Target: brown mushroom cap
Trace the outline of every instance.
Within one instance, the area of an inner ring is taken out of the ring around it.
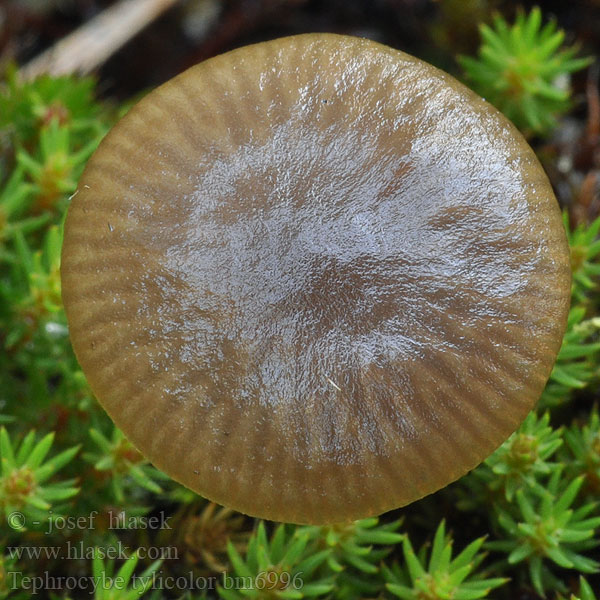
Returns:
[[[562,341],[569,302],[570,276],[567,244],[555,198],[537,159],[516,129],[496,110],[451,77],[418,59],[368,40],[328,34],[308,34],[237,49],[195,66],[145,97],[112,129],[88,164],[67,216],[62,262],[63,294],[74,349],[97,397],[128,438],[161,469],[201,495],[251,515],[298,523],[321,523],[360,518],[406,504],[449,484],[479,463],[515,429],[540,396]]]

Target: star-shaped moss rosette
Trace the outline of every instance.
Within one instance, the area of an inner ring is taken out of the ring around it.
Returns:
[[[374,517],[357,521],[326,526],[314,526],[304,528],[314,540],[317,550],[330,549],[326,564],[330,571],[336,575],[336,598],[374,597],[381,592],[382,582],[379,576],[381,561],[391,552],[391,547],[402,542],[405,535],[398,532],[402,519],[390,522],[380,522],[379,518]]]
[[[60,126],[58,119],[52,119],[48,124],[40,130],[39,147],[33,155],[22,149],[17,156],[18,161],[32,181],[34,201],[33,210],[37,213],[56,210],[57,203],[63,203],[59,208],[61,213],[65,209],[66,196],[73,193],[76,188],[76,183],[86,161],[98,145],[99,138],[92,138],[84,147],[76,148],[73,142],[73,137],[69,128]]]
[[[165,477],[146,460],[125,437],[119,429],[113,427],[112,434],[108,437],[98,429],[93,428],[89,430],[89,435],[96,447],[96,451],[84,453],[83,458],[94,465],[95,469],[105,474],[110,481],[113,497],[119,504],[125,502],[126,492],[133,487],[138,486],[154,494],[162,493],[162,488],[155,480]]]
[[[93,78],[59,77],[42,76],[32,81],[24,82],[13,65],[7,71],[5,80],[0,88],[0,127],[16,146],[29,145],[36,136],[40,127],[47,125],[51,120],[57,120],[60,125],[72,129],[79,141],[98,135],[103,129],[102,121],[99,117],[103,107],[94,101],[94,88],[95,82]]]
[[[588,225],[580,224],[574,228],[570,228],[568,213],[564,212],[563,217],[570,249],[572,276],[572,295],[574,301],[583,303],[587,301],[588,297],[598,289],[598,279],[600,275],[600,265],[596,259],[600,253],[600,242],[598,238],[600,231],[600,216]]]
[[[10,386],[19,394],[30,399],[43,397],[47,398],[49,391],[67,384],[73,389],[82,387],[85,382],[76,385],[76,366],[68,342],[68,334],[65,316],[62,309],[60,275],[60,253],[62,237],[58,226],[51,226],[46,231],[41,243],[30,243],[22,231],[16,231],[13,238],[14,258],[7,265],[0,289],[0,329],[3,333],[0,367],[5,374],[5,385]],[[22,416],[32,410],[38,414],[33,402],[15,402],[15,411]],[[59,395],[62,402],[64,396]]]
[[[19,164],[4,183],[0,185],[0,263],[6,262],[10,263],[16,261],[16,256],[8,244],[14,237],[15,233],[19,232],[23,235],[39,229],[49,219],[49,215],[29,216],[27,211],[31,203],[33,192],[33,185],[25,180],[24,168]],[[0,182],[3,180],[0,172]]]
[[[114,560],[103,561],[101,550],[95,554],[92,564],[92,573],[95,584],[94,600],[138,600],[148,591],[156,588],[153,575],[163,562],[159,560],[155,561],[142,572],[138,574],[133,574],[140,558],[138,553],[132,554],[116,571]]]
[[[539,417],[533,411],[514,434],[474,472],[473,476],[485,484],[492,493],[500,491],[507,501],[511,502],[517,490],[524,487],[544,491],[544,486],[538,479],[548,476],[554,469],[559,468],[559,464],[551,460],[553,456],[562,443],[562,429],[554,429],[549,425],[550,417],[548,413]]]
[[[545,134],[555,127],[558,116],[570,109],[569,74],[590,65],[591,58],[576,58],[578,47],[561,48],[565,38],[564,31],[558,29],[555,23],[551,21],[542,26],[542,11],[536,6],[527,16],[523,11],[519,13],[514,24],[510,26],[501,15],[495,16],[491,27],[484,24],[479,27],[482,41],[477,58],[462,56],[458,59],[472,88],[498,108],[525,133]]]
[[[32,522],[47,523],[51,507],[55,516],[60,514],[60,506],[55,505],[76,495],[79,491],[74,479],[49,482],[50,478],[71,461],[78,451],[79,447],[69,448],[46,460],[54,439],[54,433],[49,433],[36,443],[35,431],[30,431],[19,444],[12,441],[3,426],[0,430],[0,454],[1,458],[0,491],[0,504],[10,528],[14,530],[26,529]]]
[[[566,467],[577,475],[582,474],[586,476],[584,489],[597,496],[600,492],[600,416],[596,405],[590,415],[587,424],[583,425],[575,424],[565,431],[564,436],[567,446],[571,454]]]
[[[417,555],[408,537],[403,540],[404,567],[396,563],[390,568],[386,567],[382,569],[388,591],[402,600],[438,600],[444,598],[477,600],[486,597],[491,590],[500,587],[509,580],[505,578],[487,578],[476,570],[487,554],[480,551],[486,538],[482,537],[473,541],[454,558],[452,558],[452,539],[446,535],[445,523],[443,520],[438,527],[430,552],[428,546],[424,545]]]
[[[186,561],[198,568],[203,568],[210,572],[219,573],[225,572],[228,568],[227,549],[230,542],[239,553],[245,553],[251,532],[247,531],[247,523],[245,517],[229,508],[223,507],[209,501],[200,509],[194,509],[196,502],[189,504],[182,503],[182,509],[172,519],[173,527],[176,532],[175,540],[183,547]],[[171,531],[165,532],[171,537]]]
[[[512,565],[525,561],[529,569],[530,580],[536,591],[543,597],[548,589],[566,592],[565,584],[553,573],[551,566],[555,565],[567,569],[576,569],[582,573],[594,573],[598,571],[600,564],[584,554],[599,543],[594,538],[595,531],[600,525],[600,516],[591,516],[597,508],[597,503],[589,502],[573,507],[584,480],[583,475],[566,484],[562,469],[555,469],[549,481],[546,490],[541,494],[534,490],[519,490],[516,494],[516,505],[506,509],[497,507],[499,524],[507,538],[506,540],[489,542],[486,547],[508,553],[508,563]]]
[[[552,407],[564,403],[570,399],[573,391],[585,388],[598,376],[598,357],[600,353],[600,344],[597,340],[600,329],[600,318],[596,317],[586,318],[588,311],[584,305],[575,305],[570,310],[567,323],[567,330],[563,338],[562,344],[548,382],[540,400],[540,407]]]
[[[260,521],[256,531],[251,538],[244,559],[230,542],[228,546],[228,556],[233,569],[224,575],[222,583],[218,588],[218,595],[225,600],[237,600],[243,598],[301,599],[326,596],[334,590],[334,577],[331,573],[320,577],[317,570],[325,563],[332,550],[327,549],[316,552],[309,533],[304,526],[295,530],[284,525],[279,525],[269,540],[264,522]]]

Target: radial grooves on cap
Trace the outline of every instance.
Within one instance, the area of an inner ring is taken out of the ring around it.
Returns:
[[[452,392],[444,391],[444,382],[437,380],[434,387],[432,382],[430,382],[431,387],[423,399],[431,412],[436,412],[438,418],[428,422],[428,430],[424,438],[424,443],[429,444],[431,439],[435,434],[436,444],[430,446],[434,455],[429,461],[443,467],[447,471],[439,476],[441,477],[447,476],[448,463],[469,464],[473,461],[473,448],[481,444],[483,439],[479,431],[469,426],[471,421],[457,410],[457,399]],[[428,373],[423,373],[424,381],[428,381],[432,375]],[[455,435],[458,430],[463,434],[458,439]],[[443,461],[439,459],[445,457]]]
[[[109,273],[96,273],[90,268],[85,268],[80,271],[81,276],[86,275],[96,278],[94,284],[82,285],[73,298],[74,307],[78,303],[84,303],[92,300],[97,301],[105,292],[107,286],[113,286],[115,272]],[[114,293],[120,295],[129,293],[130,289],[126,282],[119,282],[119,284],[114,286]],[[103,315],[99,314],[95,320],[87,316],[85,317],[86,321],[82,321],[79,327],[84,328],[86,324],[97,323],[98,318],[102,318]],[[106,312],[113,312],[115,308],[107,298],[104,303]]]
[[[234,149],[225,120],[225,114],[220,108],[220,99],[215,97],[214,93],[209,86],[209,82],[205,81],[201,102],[198,97],[198,90],[194,91],[190,88],[190,84],[180,76],[171,83],[188,103],[190,112],[181,123],[182,127],[186,129],[186,135],[189,139],[190,144],[199,144],[205,147],[211,146],[213,152],[227,153]]]
[[[415,449],[414,454],[418,455],[418,460],[411,461],[410,465],[412,469],[412,477],[418,482],[416,487],[421,495],[424,495],[430,491],[433,482],[439,481],[447,476],[447,465],[437,462],[434,458],[434,449],[430,442],[428,434],[430,430],[429,424],[420,424],[417,422],[416,427],[420,429],[419,439],[414,443]]]
[[[162,406],[158,405],[154,410],[150,409],[144,419],[151,422],[161,423],[160,429],[156,431],[150,446],[150,450],[153,454],[157,454],[170,446],[173,436],[179,428],[177,425],[181,422],[181,415],[186,413],[186,406],[181,403],[172,402],[163,402]],[[144,436],[147,432],[142,428],[140,434]],[[181,439],[185,444],[185,435]]]
[[[237,68],[235,55],[229,55],[223,66],[223,70],[232,72],[233,76],[224,80],[223,85],[228,87],[228,94],[232,104],[231,109],[232,113],[239,113],[240,123],[253,124],[251,128],[245,127],[239,127],[239,138],[233,140],[238,146],[252,141],[252,143],[263,143],[264,139],[272,125],[269,121],[269,105],[277,94],[281,94],[284,88],[280,80],[276,87],[271,87],[265,91],[259,78],[244,68]],[[255,47],[248,60],[251,65],[272,64],[272,59],[263,49]],[[277,67],[278,75],[287,82],[288,75],[284,65],[283,69]]]
[[[444,419],[450,419],[445,427],[444,437],[450,445],[458,446],[457,442],[464,441],[464,447],[472,453],[485,444],[487,439],[485,427],[474,427],[475,422],[470,411],[470,403],[464,402],[463,397],[457,394],[455,378],[450,374],[454,372],[452,367],[439,361],[430,361],[414,367],[413,379],[422,383],[424,394],[429,398],[429,402],[439,404],[443,412],[440,417]],[[461,437],[456,436],[457,431],[461,432]]]
[[[73,259],[73,265],[77,270],[80,275],[87,275],[93,273],[99,277],[111,277],[111,272],[98,272],[97,266],[94,262],[93,254],[89,252],[81,254]],[[131,260],[132,253],[131,248],[128,249],[125,245],[119,246],[115,245],[106,249],[106,258],[116,265],[125,264]],[[101,244],[105,236],[99,235],[97,237],[80,235],[78,240],[74,235],[74,242],[93,249],[94,244]],[[86,292],[85,290],[94,288],[101,289],[106,289],[106,285],[107,281],[96,280],[89,283],[87,287],[78,288],[77,293],[83,296]],[[107,229],[111,219],[107,219]]]
[[[208,108],[213,110],[206,110],[207,122],[215,116],[215,122],[210,126],[214,131],[214,141],[221,139],[225,142],[221,150],[227,152],[248,142],[247,135],[248,129],[243,128],[243,124],[253,122],[244,119],[246,111],[245,102],[240,102],[240,97],[231,89],[234,85],[238,75],[232,72],[229,77],[221,73],[223,69],[221,68],[204,77],[207,91],[206,97]]]
[[[206,141],[198,132],[195,123],[201,108],[185,96],[182,86],[173,85],[171,89],[171,97],[159,97],[155,99],[155,106],[157,126],[167,121],[171,138],[168,147],[170,151],[163,153],[171,160],[173,167],[171,172],[176,173],[181,170],[181,165],[189,162],[190,158],[196,155],[199,147]],[[131,130],[132,140],[148,143],[152,142],[152,135],[153,123],[145,121],[143,126],[136,129],[132,125]],[[140,138],[140,130],[144,133]]]
[[[494,436],[493,432],[498,429],[498,425],[488,407],[490,394],[484,386],[482,395],[473,392],[473,388],[477,383],[469,380],[470,387],[465,390],[461,385],[460,377],[456,377],[456,373],[462,373],[464,366],[457,361],[453,362],[446,355],[437,355],[436,360],[427,362],[427,367],[432,373],[431,385],[437,386],[442,385],[448,390],[450,395],[454,400],[455,405],[464,405],[469,418],[473,420],[476,414],[479,419],[478,423],[487,440]],[[423,387],[424,393],[435,397],[435,386],[431,390],[424,382]],[[454,442],[460,444],[464,438],[457,435]],[[491,387],[490,391],[493,397],[497,397],[497,391]],[[458,431],[462,432],[463,425],[461,423]]]
[[[236,505],[241,507],[248,490],[251,486],[254,495],[259,479],[258,475],[252,467],[245,471],[247,454],[258,449],[261,445],[250,445],[248,438],[248,419],[239,419],[231,429],[227,444],[219,453],[212,456],[212,461],[206,460],[207,470],[210,470],[210,465],[225,466],[234,465],[236,475],[220,481],[215,481],[214,472],[206,477],[205,484],[210,485],[213,493],[221,502],[225,502],[225,498],[234,498]]]
[[[523,374],[515,372],[516,363],[507,362],[511,360],[492,346],[485,348],[485,354],[478,356],[471,356],[471,360],[466,359],[470,374],[476,374],[475,381],[491,389],[496,393],[500,390],[506,389],[508,391],[520,388],[520,395],[513,397],[508,392],[503,400],[507,404],[522,404],[523,402],[528,403],[528,399],[539,393],[537,382],[530,377],[523,379]],[[515,351],[513,346],[513,350],[518,356],[518,350]],[[535,363],[529,366],[537,367]]]
[[[146,394],[150,384],[161,377],[169,377],[164,374],[159,375],[153,371],[150,365],[131,361],[116,361],[98,360],[102,366],[96,377],[96,381],[111,390],[111,394],[105,397],[105,403],[110,406],[111,410],[117,408],[121,411],[126,406],[132,406],[142,397]],[[164,405],[162,398],[155,404]],[[125,397],[127,402],[121,403]],[[94,356],[94,361],[99,359]],[[119,393],[122,388],[123,394]]]

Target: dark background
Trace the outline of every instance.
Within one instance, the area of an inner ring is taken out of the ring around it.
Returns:
[[[326,31],[367,37],[411,53],[453,73],[459,73],[454,58],[459,53],[475,53],[478,43],[477,23],[489,22],[495,10],[511,21],[520,5],[527,9],[537,3],[492,0],[182,0],[115,54],[98,72],[100,94],[122,100],[161,83],[190,66],[213,55],[250,43],[298,33]],[[23,64],[113,3],[109,0],[0,0],[0,66],[11,60]],[[539,2],[545,18],[554,18],[567,33],[567,43],[580,42],[583,54],[600,55],[600,0],[550,1]],[[577,77],[575,90],[580,92],[582,77]]]

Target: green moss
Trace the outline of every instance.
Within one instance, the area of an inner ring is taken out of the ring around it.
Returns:
[[[542,11],[536,6],[528,15],[521,11],[512,26],[500,15],[495,16],[492,26],[481,24],[480,31],[482,41],[477,58],[461,56],[459,61],[464,70],[467,81],[477,92],[497,107],[525,133],[547,134],[556,126],[557,118],[571,108],[569,74],[588,66],[592,60],[588,58],[577,58],[578,47],[562,48],[565,35],[551,20],[542,26]]]

